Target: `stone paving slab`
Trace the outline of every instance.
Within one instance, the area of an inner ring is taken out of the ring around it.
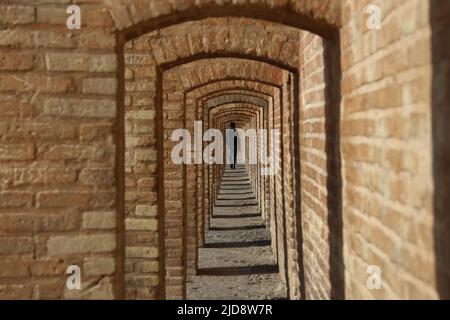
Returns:
[[[224,276],[194,276],[188,283],[189,293],[188,298],[194,300],[270,300],[285,299],[285,288],[280,282],[278,274],[256,274],[252,275],[229,276],[224,279]]]
[[[226,208],[235,207],[239,208],[242,207],[246,207],[253,206],[257,207],[258,205],[258,201],[254,198],[250,199],[235,199],[229,200],[231,199],[221,200],[216,200],[215,205],[217,207],[228,207]]]
[[[213,211],[213,216],[216,217],[223,215],[235,215],[237,216],[247,214],[258,214],[260,211],[258,207],[256,206],[250,206],[248,207],[224,207],[218,208],[216,207]]]

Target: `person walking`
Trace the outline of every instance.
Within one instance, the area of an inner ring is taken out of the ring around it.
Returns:
[[[237,158],[238,146],[238,138],[236,130],[236,125],[233,121],[230,124],[230,129],[227,130],[227,139],[226,144],[227,142],[228,163],[229,164],[231,169],[235,169],[236,167]]]

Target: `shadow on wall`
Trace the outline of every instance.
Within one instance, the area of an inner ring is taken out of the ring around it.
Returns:
[[[340,42],[339,37],[337,33],[333,39],[324,40],[324,60],[326,64],[324,70],[324,77],[326,85],[325,104],[325,120],[326,140],[325,145],[327,160],[327,199],[328,215],[327,222],[329,230],[328,242],[329,250],[329,276],[331,289],[330,300],[345,300],[345,281],[343,251],[343,229],[342,206],[342,186],[340,140],[340,123],[341,87]],[[300,204],[296,208],[296,236],[299,250],[298,257],[301,299],[306,299],[305,276],[304,272],[303,251],[302,217]],[[299,136],[294,134],[295,181],[296,203],[301,204],[301,188],[300,184],[301,178],[300,147]],[[298,107],[294,111],[294,132],[299,132],[300,119]],[[294,92],[294,99],[298,99],[300,92]],[[299,102],[295,101],[294,105],[299,106]]]
[[[327,193],[328,221],[329,234],[328,238],[329,244],[329,276],[331,288],[330,299],[335,300],[341,300],[345,299],[345,271],[343,253],[343,228],[342,205],[342,183],[340,141],[340,121],[341,89],[340,85],[341,81],[340,48],[339,37],[337,34],[334,40],[324,40],[324,55],[323,59],[326,63],[324,71],[325,73],[326,93],[325,100],[325,123],[326,139],[325,148],[327,159]]]
[[[448,41],[448,33],[450,30],[450,1],[436,0],[430,0],[430,23],[432,30],[432,58],[433,68],[432,93],[433,162],[434,186],[435,187],[434,198],[434,243],[436,258],[436,277],[438,292],[441,299],[450,299],[450,181],[450,132],[448,129],[448,124],[450,120],[450,41]]]
[[[295,214],[297,251],[298,251],[297,261],[299,269],[300,293],[300,299],[305,300],[306,298],[305,278],[304,267],[303,242],[301,203],[301,173],[300,150],[300,131],[299,127],[300,121],[300,104],[299,100],[300,94],[299,85],[295,85],[294,88],[294,101],[293,126],[295,134],[294,135],[294,146],[293,150],[294,154],[294,169],[295,192],[296,196],[295,203]],[[294,79],[294,83],[301,83],[297,74]]]

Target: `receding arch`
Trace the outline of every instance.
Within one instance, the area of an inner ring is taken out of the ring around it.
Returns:
[[[197,53],[189,57],[186,57],[172,61],[163,63],[156,67],[156,74],[157,78],[156,83],[156,99],[155,97],[157,114],[157,123],[161,123],[162,118],[158,114],[162,112],[158,105],[163,102],[159,95],[162,92],[161,87],[161,79],[164,71],[163,68],[170,69],[177,66],[177,64],[182,64],[190,62],[196,59],[201,60],[215,58],[233,58],[253,60],[258,62],[270,64],[276,67],[287,67],[285,70],[294,74],[294,79],[298,79],[298,71],[294,68],[288,66],[282,61],[270,59],[253,54],[248,54],[236,52],[231,53],[227,51],[218,51],[215,53]],[[158,139],[158,150],[162,150],[163,146],[161,139]],[[334,40],[339,38],[332,31],[329,38]],[[157,135],[161,138],[161,132],[160,128],[157,128]],[[163,167],[163,163],[158,155],[158,161]],[[294,81],[294,87],[298,85],[298,81]],[[158,195],[158,199],[164,199],[164,193],[162,197]],[[158,190],[164,191],[164,188],[160,186]],[[282,176],[282,182],[284,185],[284,173]],[[162,204],[157,208],[161,208],[164,211]],[[119,42],[124,39],[119,36]],[[294,104],[298,104],[295,98],[294,100]],[[280,98],[282,101],[283,97],[280,93]],[[293,92],[299,92],[298,89]],[[164,170],[160,170],[160,172],[164,172]],[[161,182],[161,179],[157,180]]]
[[[271,5],[267,3],[245,3],[241,4],[237,3],[221,5],[212,2],[204,4],[199,7],[193,4],[180,7],[179,10],[159,14],[152,16],[151,12],[143,12],[140,10],[145,9],[145,3],[139,6],[139,11],[135,8],[131,11],[125,4],[117,8],[112,8],[112,16],[116,18],[116,29],[119,34],[128,40],[138,37],[139,35],[147,33],[173,25],[180,24],[189,21],[193,21],[215,17],[233,17],[254,18],[306,30],[324,37],[330,37],[341,25],[341,6],[339,0],[326,0],[326,3],[321,5],[322,11],[317,11],[318,7],[313,6],[309,3],[297,4],[287,2],[281,5]],[[145,15],[140,22],[132,19],[129,13],[133,11],[137,14]],[[171,9],[164,8],[165,12]],[[147,3],[150,10],[151,4]]]

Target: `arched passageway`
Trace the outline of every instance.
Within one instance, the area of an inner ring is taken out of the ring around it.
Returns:
[[[448,136],[443,129],[448,118],[449,50],[442,40],[448,32],[448,3],[434,0],[379,1],[380,27],[372,28],[373,19],[366,5],[354,0],[282,1],[104,0],[81,2],[82,24],[80,31],[65,28],[65,3],[17,0],[0,5],[0,298],[180,299],[184,298],[399,299],[449,297],[448,225]],[[220,135],[225,136],[231,122],[249,134],[244,141],[246,160],[234,168],[217,160],[227,152],[218,148]],[[75,265],[82,271],[82,288],[77,292],[66,289],[66,268]],[[381,288],[368,280],[379,270]],[[237,294],[235,283],[245,284],[246,289]]]

